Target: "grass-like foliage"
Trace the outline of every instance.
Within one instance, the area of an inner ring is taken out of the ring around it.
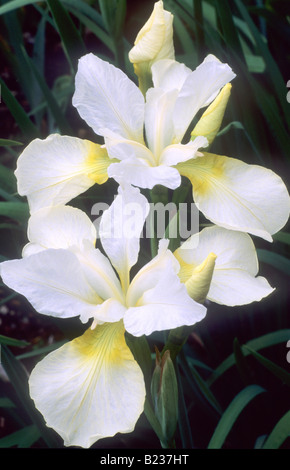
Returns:
[[[26,200],[18,195],[14,173],[17,157],[28,143],[36,137],[43,138],[55,132],[96,141],[97,137],[80,118],[72,103],[78,59],[87,52],[92,52],[120,68],[137,83],[128,55],[137,33],[151,13],[154,1],[114,0],[49,0],[40,2],[33,0],[0,0],[1,104],[0,109],[0,261],[20,258],[22,248],[27,241],[26,232],[29,213]],[[179,391],[179,415],[175,439],[176,448],[274,449],[290,447],[290,359],[287,353],[290,349],[289,287],[290,273],[290,232],[287,226],[275,236],[272,245],[255,238],[261,272],[277,290],[263,302],[233,309],[217,305],[210,305],[206,319],[189,331],[188,339],[176,361],[176,367]],[[271,169],[283,178],[286,186],[290,188],[290,86],[290,18],[289,1],[259,0],[164,0],[164,8],[174,13],[174,38],[176,59],[193,69],[210,53],[229,64],[237,75],[233,83],[232,93],[220,132],[213,144],[212,151]],[[81,332],[76,320],[63,321],[38,315],[25,299],[1,284],[0,313],[0,447],[62,448],[62,442],[55,432],[45,426],[28,393],[27,376],[37,361],[48,352]],[[159,429],[148,397],[143,414],[133,434],[116,436],[97,443],[93,447],[160,448]],[[73,201],[75,206],[89,211],[93,203],[99,201],[111,203],[117,185],[110,180],[104,185],[94,187]],[[162,346],[164,335],[153,334],[149,339],[150,350],[145,358],[136,351],[136,358],[149,374],[155,359],[154,345]],[[192,201],[190,191],[184,192],[183,200]]]

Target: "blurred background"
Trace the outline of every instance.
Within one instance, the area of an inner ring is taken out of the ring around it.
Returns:
[[[154,1],[114,0],[49,0],[41,2],[25,0],[0,0],[0,76],[1,92],[0,115],[0,260],[19,258],[27,240],[26,231],[29,213],[26,200],[18,195],[14,173],[18,156],[29,142],[36,137],[44,138],[54,132],[102,142],[81,119],[71,103],[78,58],[90,51],[122,69],[136,82],[132,66],[128,60],[128,53],[138,32],[152,12]],[[179,421],[176,433],[176,448],[223,448],[227,449],[290,448],[290,353],[290,342],[289,280],[290,272],[290,233],[289,224],[269,243],[254,237],[260,264],[260,273],[277,289],[268,299],[244,307],[230,308],[210,303],[206,319],[189,331],[189,338],[177,362],[180,396]],[[290,185],[289,163],[290,159],[290,5],[288,0],[164,0],[164,8],[174,13],[174,39],[176,59],[193,69],[210,53],[229,64],[237,75],[233,82],[232,93],[220,132],[210,151],[269,168],[282,177],[289,189]],[[0,447],[62,448],[62,441],[53,431],[46,428],[28,393],[27,377],[34,365],[46,354],[81,333],[78,320],[59,320],[37,314],[25,299],[1,284],[0,289]],[[134,433],[99,441],[94,448],[160,448],[159,441],[144,415],[138,422]],[[116,191],[116,184],[110,180],[104,185],[96,186],[70,203],[90,213],[92,205],[99,201],[110,203]],[[153,335],[149,339],[154,367],[154,344],[162,348],[163,336]]]

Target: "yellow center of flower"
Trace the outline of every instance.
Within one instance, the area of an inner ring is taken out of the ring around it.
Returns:
[[[107,169],[110,164],[117,161],[109,158],[107,152],[105,148],[103,148],[99,145],[89,141],[87,141],[88,147],[88,155],[85,164],[86,172],[89,178],[93,179],[97,184],[101,184],[105,183],[108,179]]]

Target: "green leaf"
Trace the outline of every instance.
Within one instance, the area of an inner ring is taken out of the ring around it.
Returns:
[[[5,216],[17,221],[23,223],[27,222],[29,215],[29,213],[28,204],[24,202],[13,202],[8,201],[4,202],[0,202],[0,216]]]
[[[284,383],[289,386],[290,386],[290,373],[289,373],[284,369],[263,356],[247,346],[244,346],[244,349],[248,350],[263,366],[271,372],[277,377]]]
[[[225,411],[222,416],[214,432],[208,445],[208,449],[221,449],[227,437],[241,413],[249,403],[251,401],[258,395],[266,391],[265,389],[257,385],[250,385],[237,394]]]
[[[242,379],[244,383],[244,384],[249,385],[250,381],[250,372],[242,349],[237,338],[235,338],[233,343],[234,355],[237,368]]]
[[[64,115],[62,110],[53,94],[47,85],[45,79],[42,77],[33,61],[28,57],[26,53],[24,55],[26,61],[30,64],[31,70],[32,70],[39,85],[46,100],[48,108],[49,108],[54,118],[55,122],[59,128],[60,132],[67,135],[71,135],[73,134],[72,130],[67,121]]]
[[[267,45],[264,39],[261,35],[254,22],[250,16],[244,3],[239,0],[235,0],[236,6],[245,22],[246,22],[254,38],[257,45],[259,51],[265,62],[267,70],[267,75],[271,81],[274,89],[279,100],[282,108],[284,111],[284,116],[290,127],[290,119],[289,110],[285,97],[285,83],[277,64],[273,58]]]
[[[145,398],[144,409],[144,413],[152,428],[158,437],[161,442],[165,441],[162,431],[161,426],[157,418],[156,417],[152,407],[147,397]]]
[[[266,334],[252,340],[248,341],[245,345],[256,351],[270,347],[278,344],[285,343],[289,340],[290,336],[290,329],[283,329]],[[234,354],[231,354],[218,366],[210,377],[207,381],[208,385],[213,385],[214,381],[223,375],[227,370],[235,365],[235,358]],[[245,348],[243,351],[244,355],[246,356],[250,354],[249,350]]]
[[[14,193],[16,192],[16,179],[13,171],[5,166],[1,164],[0,165],[0,188],[8,193]],[[9,199],[11,200],[15,198],[9,194],[8,200]]]
[[[177,362],[176,371],[176,375],[178,383],[178,395],[179,399],[178,408],[178,425],[180,436],[184,450],[185,449],[193,448],[194,446],[191,428],[189,420],[187,406],[185,401],[183,384],[182,382],[181,375],[179,369],[178,363]]]
[[[10,12],[14,10],[30,4],[37,3],[38,0],[11,0],[4,5],[0,7],[0,15]]]
[[[138,338],[131,335],[126,332],[125,338],[126,342],[132,353],[135,359],[141,368],[144,375],[145,382],[146,386],[146,390],[148,391],[150,390],[150,386],[152,370],[152,363],[151,352],[147,340],[145,336],[138,337]]]
[[[273,235],[273,239],[282,243],[286,243],[284,244],[290,245],[290,233],[284,232],[279,232]]]
[[[13,116],[17,124],[21,130],[28,140],[31,140],[36,137],[40,136],[39,132],[36,126],[31,121],[22,107],[15,98],[10,91],[2,79],[0,77],[1,90],[3,102],[4,102]]]
[[[6,139],[0,139],[0,146],[19,146],[23,145],[22,143],[17,141]]]
[[[16,396],[24,412],[32,423],[36,425],[48,447],[59,447],[50,429],[48,429],[45,425],[42,417],[36,409],[32,400],[29,395],[28,380],[28,375],[26,370],[20,361],[16,359],[6,345],[2,345],[1,352],[2,364],[16,393]]]
[[[29,448],[34,443],[41,437],[39,431],[35,425],[31,425],[24,428],[0,439],[0,448],[8,448],[16,446],[19,448]]]
[[[243,54],[239,38],[236,27],[234,23],[233,17],[233,13],[229,5],[228,0],[223,0],[222,2],[219,0],[215,0],[215,4],[219,17],[221,23],[222,31],[223,29],[224,40],[227,46],[228,46],[239,55],[241,61],[243,58]]]
[[[268,264],[290,276],[290,260],[287,258],[277,253],[264,249],[257,249],[257,252],[259,261]]]
[[[23,340],[20,340],[12,338],[2,335],[0,335],[0,344],[4,344],[17,347],[24,347],[29,345],[29,343]]]
[[[276,449],[280,448],[288,436],[290,436],[290,411],[287,411],[281,419],[277,422],[272,431],[267,438],[262,448],[263,449]]]
[[[189,364],[185,355],[182,350],[178,356],[178,359],[182,368],[191,387],[193,392],[195,392],[197,388],[199,393],[203,397],[212,408],[220,415],[222,414],[222,409],[208,385],[203,379],[194,366],[193,363]]]
[[[0,397],[0,408],[15,408],[15,404],[7,397]]]
[[[78,59],[82,56],[86,54],[86,49],[83,41],[81,36],[75,26],[69,14],[62,4],[59,0],[47,0],[47,2],[51,11],[58,30],[61,37],[65,53],[70,64],[73,70],[76,70],[77,64]]]

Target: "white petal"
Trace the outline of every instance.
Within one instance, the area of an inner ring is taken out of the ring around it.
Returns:
[[[215,98],[222,87],[233,79],[235,75],[227,64],[223,64],[213,56],[210,56],[187,77],[181,89],[176,102],[173,119],[175,128],[176,140],[180,142],[192,120],[199,109],[207,105]]]
[[[126,74],[111,64],[90,53],[82,57],[79,61],[78,71],[76,75],[75,88],[75,92],[73,98],[73,105],[77,108],[80,115],[97,134],[100,134],[100,129],[107,128],[116,133],[126,138],[142,142],[143,138],[144,100],[142,93],[134,83],[128,78]]]
[[[100,297],[97,292],[93,290],[85,278],[78,258],[71,252],[67,250],[57,250],[49,249],[19,260],[15,260],[3,262],[0,266],[2,279],[10,288],[25,296],[35,309],[40,313],[65,318],[71,317],[79,315],[84,322],[93,317],[97,309],[97,305],[104,301]]]
[[[104,299],[113,298],[122,304],[124,303],[124,295],[118,278],[111,264],[106,256],[98,249],[86,250],[82,252],[75,252],[82,266],[82,271],[85,277],[95,292],[97,292],[100,297]],[[111,321],[107,319],[104,321]]]
[[[177,167],[181,174],[189,177],[192,183],[193,195],[195,202],[207,218],[217,225],[234,230],[243,231],[259,236],[269,241],[273,240],[271,235],[279,231],[286,223],[289,217],[290,205],[290,200],[288,192],[281,178],[272,171],[257,165],[250,165],[236,159],[218,155],[204,153],[203,157],[180,164]]]
[[[225,270],[220,269],[215,272],[214,273],[211,285],[207,297],[210,300],[219,304],[230,306],[235,306],[248,304],[255,301],[259,301],[273,292],[274,290],[265,278],[260,276],[254,277],[244,271],[240,271],[238,267],[237,270],[233,269]]]
[[[110,157],[110,158],[119,160],[121,161],[134,158],[143,160],[149,164],[156,165],[156,160],[153,154],[145,145],[135,141],[127,139],[106,129],[102,129],[102,135],[104,135],[105,141],[105,146]]]
[[[263,277],[256,277],[259,269],[257,256],[254,244],[250,236],[246,233],[228,230],[221,227],[212,226],[204,229],[198,234],[194,235],[180,246],[176,253],[181,265],[184,273],[189,273],[190,266],[193,268],[201,264],[206,258],[211,251],[217,256],[211,284],[207,297],[210,300],[217,303],[230,306],[247,304],[259,300],[273,292],[273,288],[269,284]],[[183,266],[182,261],[188,265]]]
[[[23,252],[24,256],[50,248],[58,249],[59,248],[75,250],[94,249],[96,240],[96,231],[95,227],[87,215],[82,211],[76,208],[68,206],[58,206],[51,208],[44,208],[34,213],[30,218],[28,222],[28,238],[30,243],[25,246]]]
[[[174,60],[164,59],[165,60],[160,60],[152,65],[152,76],[154,87],[156,88],[160,87],[165,91],[177,90],[181,89],[187,77],[192,73],[191,69],[190,69],[183,64],[178,62]]]
[[[174,136],[174,129],[172,119],[173,111],[177,95],[177,90],[165,92],[160,88],[150,88],[146,95],[145,120],[145,127],[147,142],[149,148],[155,156],[157,163],[160,163],[159,158],[164,148],[172,143]]]
[[[199,148],[206,147],[208,143],[207,139],[199,135],[195,140],[190,142],[186,144],[174,144],[169,146],[165,148],[161,155],[160,160],[160,164],[169,165],[167,166],[175,165],[181,162],[183,162],[201,155],[198,151]]]
[[[154,331],[160,331],[179,327],[185,325],[192,325],[203,319],[206,313],[206,308],[202,305],[197,303],[189,297],[185,285],[181,283],[177,275],[179,269],[179,265],[171,252],[161,245],[158,255],[149,263],[141,269],[132,281],[127,294],[127,303],[130,307],[125,314],[124,319],[124,323],[126,330],[134,336],[149,335]]]
[[[49,207],[60,204],[65,204],[75,197],[88,189],[96,183],[102,184],[108,179],[107,168],[110,161],[105,150],[96,144],[89,141],[67,136],[61,136],[55,133],[43,140],[36,139],[31,142],[22,153],[17,162],[17,167],[15,174],[17,178],[18,190],[19,194],[23,196],[27,196],[31,212],[33,212],[44,207]]]
[[[139,189],[129,186],[124,189],[119,186],[119,193],[109,208],[102,215],[100,226],[100,237],[103,247],[112,263],[119,275],[123,285],[127,285],[129,278],[129,272],[131,267],[137,262],[140,246],[140,238],[144,223],[149,211],[149,205],[147,199],[140,193]]]
[[[123,325],[118,323],[98,325],[95,330],[88,330],[80,337],[66,344],[43,359],[32,371],[29,381],[30,393],[38,409],[43,415],[48,426],[54,429],[64,440],[65,446],[78,446],[87,448],[100,439],[114,435],[119,432],[124,433],[132,432],[139,417],[143,410],[145,395],[144,379],[140,368],[134,359],[125,342]]]
[[[120,184],[127,182],[138,187],[152,189],[154,186],[159,184],[171,189],[175,189],[180,186],[181,180],[179,172],[174,168],[163,165],[155,166],[150,166],[145,160],[133,158],[129,158],[119,163],[112,163],[108,169],[108,175],[116,180]]]

